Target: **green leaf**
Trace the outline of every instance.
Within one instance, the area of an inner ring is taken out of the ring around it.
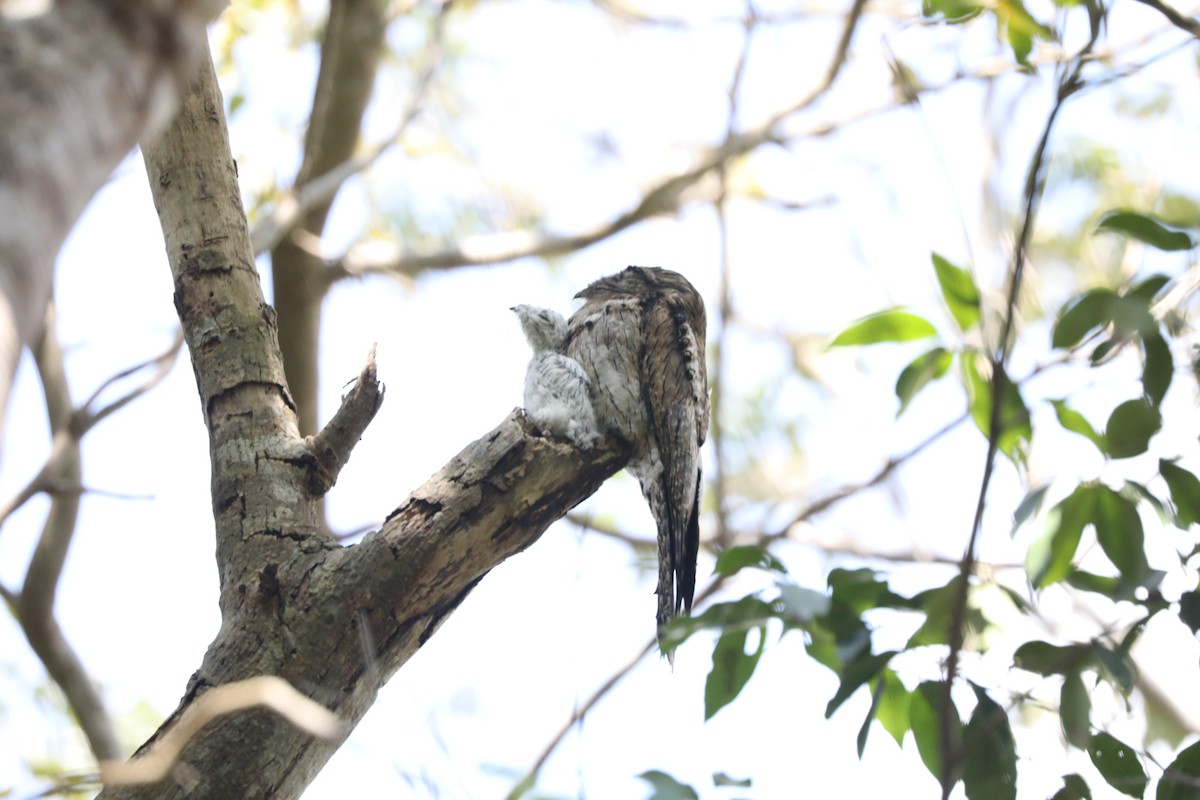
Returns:
[[[720,636],[714,648],[711,669],[705,685],[705,720],[711,719],[720,709],[735,699],[752,675],[763,652],[766,639],[766,629],[759,627],[758,632],[758,645],[754,652],[747,654],[745,650],[748,630],[732,630]]]
[[[841,674],[841,682],[835,694],[828,703],[825,713],[826,720],[862,685],[874,679],[896,653],[895,651],[887,651],[879,654],[865,654],[846,664]]]
[[[1123,694],[1127,695],[1132,691],[1134,684],[1134,668],[1126,652],[1120,652],[1113,650],[1099,642],[1093,642],[1092,647],[1092,654],[1096,663],[1101,667],[1102,672],[1110,683],[1114,683]]]
[[[957,601],[962,580],[961,576],[955,576],[944,586],[921,593],[913,599],[916,606],[925,612],[926,618],[906,643],[906,649],[930,645],[947,644],[954,606]],[[982,614],[977,607],[967,605],[965,624],[969,630],[981,630],[985,623]]]
[[[878,690],[878,686],[883,682],[881,680],[876,682],[876,690],[872,692],[872,702],[857,735],[856,742],[857,753],[860,761],[862,758],[872,722],[875,718],[878,707],[881,700],[881,694]]]
[[[1079,434],[1090,440],[1101,452],[1105,451],[1106,444],[1103,436],[1096,432],[1088,420],[1079,412],[1069,407],[1065,400],[1051,400],[1059,423],[1065,430]]]
[[[992,380],[1003,380],[999,421],[1000,432],[997,441],[998,449],[1015,463],[1021,462],[1032,435],[1029,411],[1022,398],[1018,387],[1002,373],[997,374],[998,365],[990,364],[993,372],[991,380],[985,378],[981,366],[990,363],[980,354],[965,354],[960,360],[963,366],[971,415],[979,429],[986,438],[992,434],[990,430],[993,400]]]
[[[1121,583],[1119,578],[1111,576],[1102,576],[1082,570],[1072,569],[1069,575],[1065,578],[1065,582],[1069,585],[1080,590],[1092,592],[1103,595],[1111,599],[1117,599],[1125,594],[1121,590]]]
[[[1084,527],[1092,521],[1094,502],[1094,496],[1086,485],[1080,485],[1073,493],[1053,507],[1047,515],[1046,524],[1043,534],[1030,545],[1026,559],[1026,569],[1033,587],[1039,589],[1064,579],[1071,571],[1071,563],[1077,549]]]
[[[943,682],[927,681],[919,684],[911,695],[910,710],[910,722],[918,752],[923,762],[932,775],[940,781],[942,777],[941,772],[941,733],[943,721],[941,711],[944,707],[946,698],[945,686]],[[947,716],[951,725],[950,737],[952,748],[957,750],[962,740],[962,724],[956,710],[951,709]]]
[[[1096,485],[1089,488],[1094,496],[1093,522],[1099,544],[1111,562],[1117,567],[1126,583],[1134,586],[1141,585],[1151,572],[1145,555],[1143,526],[1135,504],[1106,486]]]
[[[1113,307],[1113,313],[1112,317],[1115,333],[1126,339],[1130,339],[1136,336],[1148,336],[1157,334],[1159,330],[1158,323],[1153,316],[1147,300],[1141,297],[1133,295],[1119,296]]]
[[[1200,479],[1189,471],[1180,467],[1171,461],[1159,460],[1159,471],[1167,485],[1176,511],[1176,517],[1180,527],[1185,528],[1193,524],[1200,523]]]
[[[1035,37],[1048,41],[1054,38],[1052,31],[1032,17],[1019,0],[1000,0],[993,9],[998,21],[1002,23],[1009,43],[1018,62],[1023,65],[1027,64],[1029,55],[1032,49],[1032,42]]]
[[[1088,664],[1092,656],[1091,647],[1084,645],[1055,646],[1041,640],[1033,640],[1023,644],[1014,652],[1014,666],[1040,675],[1047,676],[1059,674],[1063,675],[1080,669]]]
[[[845,664],[856,660],[869,653],[871,645],[870,631],[857,613],[842,603],[836,601],[831,604],[829,612],[816,619],[810,629],[812,639],[807,648],[809,655],[835,672],[841,672]]]
[[[1036,515],[1040,510],[1051,484],[1047,482],[1030,490],[1014,512],[1013,519],[1013,525],[1010,535],[1015,535],[1018,529],[1027,521]]]
[[[654,792],[647,800],[698,800],[698,795],[694,788],[677,780],[671,776],[659,770],[650,770],[636,776],[652,785]]]
[[[929,19],[940,15],[949,23],[961,23],[981,13],[982,7],[976,2],[969,0],[922,0],[922,14]]]
[[[1077,774],[1064,775],[1064,787],[1057,792],[1053,796],[1050,800],[1092,800],[1092,796],[1089,788],[1085,780]]]
[[[1168,227],[1151,216],[1132,211],[1111,211],[1102,218],[1097,227],[1097,232],[1110,231],[1138,240],[1164,251],[1176,251],[1189,250],[1195,246],[1195,242],[1189,234]]]
[[[1091,741],[1090,712],[1090,695],[1084,684],[1080,670],[1069,670],[1065,675],[1060,697],[1060,721],[1065,738],[1072,745],[1081,749],[1086,749]]]
[[[743,545],[728,548],[719,554],[714,569],[714,574],[726,577],[730,576],[747,567],[752,567],[786,574],[786,569],[782,563],[772,555],[765,548],[753,545]]]
[[[1173,359],[1169,346],[1158,332],[1142,337],[1141,344],[1143,355],[1143,366],[1142,381],[1145,394],[1156,407],[1161,403],[1172,381],[1174,369]]]
[[[964,739],[971,743],[965,754],[962,778],[968,800],[1016,800],[1017,758],[1014,739],[1007,713],[979,687],[971,683],[978,702],[964,730]]]
[[[1153,508],[1161,521],[1165,523],[1172,519],[1163,502],[1144,485],[1136,481],[1126,480],[1122,492],[1127,496],[1138,501],[1145,501]]]
[[[1200,592],[1196,591],[1186,591],[1181,594],[1179,602],[1179,615],[1182,621],[1192,630],[1193,634],[1200,632]]]
[[[936,336],[936,328],[923,317],[901,309],[892,309],[867,316],[857,321],[837,335],[828,347],[875,344],[886,342],[903,342]]]
[[[875,688],[875,716],[900,747],[905,734],[910,728],[909,712],[911,695],[891,668],[884,668]]]
[[[895,386],[895,392],[900,402],[900,407],[897,413],[897,418],[904,412],[915,395],[930,382],[945,375],[953,359],[953,354],[944,348],[936,347],[931,350],[918,356],[901,371]]]
[[[1075,347],[1090,333],[1106,326],[1112,321],[1112,315],[1118,296],[1113,291],[1106,289],[1095,289],[1073,299],[1062,311],[1054,327],[1052,338],[1052,347],[1059,349],[1069,349]]]
[[[1149,305],[1159,293],[1171,280],[1168,276],[1161,274],[1154,274],[1130,287],[1125,296],[1140,298]]]
[[[915,606],[912,601],[893,592],[885,581],[879,580],[875,571],[867,568],[854,569],[836,568],[830,571],[827,582],[834,600],[859,614],[871,609],[883,607],[894,608],[911,608]]]
[[[935,252],[931,257],[945,304],[961,330],[965,332],[977,324],[980,318],[980,293],[969,271],[955,265]]]
[[[1141,798],[1148,782],[1148,778],[1138,758],[1132,749],[1106,732],[1101,732],[1094,735],[1088,749],[1088,753],[1093,763],[1104,778],[1113,788],[1127,795],[1137,798]]]
[[[778,583],[780,597],[787,615],[800,624],[806,624],[814,618],[828,613],[831,607],[831,599],[829,595],[804,587],[787,583]]]
[[[723,772],[719,772],[713,774],[713,782],[714,786],[731,786],[741,788],[751,788],[753,783],[751,778],[736,779]]]
[[[1200,742],[1196,742],[1181,751],[1167,768],[1160,779],[1156,793],[1156,800],[1195,800],[1200,794],[1200,748]]]
[[[1161,415],[1156,407],[1143,398],[1123,402],[1113,410],[1106,425],[1104,437],[1107,444],[1107,454],[1113,458],[1127,458],[1145,453],[1148,449],[1150,439],[1158,432],[1162,423]]]
[[[774,605],[752,595],[748,595],[732,602],[715,603],[706,608],[703,613],[690,616],[679,616],[670,621],[660,635],[659,648],[665,653],[675,650],[695,632],[706,629],[723,631],[742,630],[760,626],[770,620],[780,618]]]

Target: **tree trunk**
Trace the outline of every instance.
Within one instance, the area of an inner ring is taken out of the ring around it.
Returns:
[[[263,301],[226,136],[221,100],[209,62],[172,126],[145,156],[175,283],[175,300],[191,355],[209,434],[223,624],[178,707],[143,752],[209,688],[258,675],[278,675],[343,718],[345,736],[369,709],[379,688],[428,639],[491,567],[533,543],[548,526],[588,496],[623,465],[629,453],[611,446],[587,452],[533,434],[519,410],[463,451],[397,507],[381,529],[354,546],[342,547],[318,527],[315,509],[383,398],[372,358],[332,422],[317,436],[302,438],[283,373],[273,310]],[[150,785],[109,786],[103,798],[296,798],[341,743],[309,737],[269,710],[234,712],[208,725],[185,746],[173,779]]]

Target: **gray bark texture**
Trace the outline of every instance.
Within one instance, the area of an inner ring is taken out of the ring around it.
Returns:
[[[9,390],[21,352],[38,341],[52,286],[54,259],[66,235],[91,197],[139,140],[153,135],[167,120],[176,103],[189,86],[206,44],[204,27],[226,4],[227,0],[57,0],[44,14],[15,20],[0,11],[0,416],[7,405]]]
[[[492,567],[525,547],[626,463],[628,453],[611,444],[584,453],[565,443],[539,437],[516,410],[491,432],[471,444],[394,510],[383,527],[353,546],[340,546],[319,525],[318,504],[383,399],[372,356],[329,426],[314,436],[301,437],[296,410],[284,378],[274,311],[265,303],[255,266],[212,66],[208,60],[171,126],[144,155],[175,285],[174,299],[194,365],[200,404],[209,432],[222,626],[175,712],[143,750],[147,750],[211,687],[261,675],[276,675],[340,715],[346,735],[368,710],[381,686],[430,636]],[[154,784],[109,786],[103,798],[293,798],[299,795],[342,741],[312,738],[269,710],[236,711],[209,724],[186,744],[171,778]]]

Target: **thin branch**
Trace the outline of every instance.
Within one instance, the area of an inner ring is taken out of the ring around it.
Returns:
[[[787,538],[792,528],[827,510],[841,501],[884,482],[899,467],[919,454],[968,419],[969,415],[964,413],[944,425],[909,450],[889,458],[876,474],[861,483],[846,485],[809,504],[788,523],[782,528],[763,537],[765,543]]]
[[[643,549],[648,549],[656,546],[656,542],[651,539],[640,538],[625,532],[612,525],[597,522],[590,514],[583,514],[572,511],[565,516],[567,520],[585,532],[589,531],[621,542],[634,548]]]
[[[69,423],[55,434],[50,455],[37,475],[6,503],[0,506],[0,530],[8,518],[27,501],[41,492],[57,492],[63,487],[76,487],[81,485],[78,479],[64,481],[62,473],[65,461],[70,458],[71,448],[76,447],[83,435],[105,418],[152,389],[165,378],[174,364],[182,345],[182,333],[177,333],[176,338],[168,349],[159,355],[133,367],[123,370],[107,379],[93,393],[86,402],[72,413]],[[109,386],[153,365],[156,369],[146,380],[109,404],[95,410],[90,408]]]
[[[255,254],[260,254],[274,249],[308,212],[331,201],[346,181],[368,169],[401,140],[422,109],[443,54],[445,23],[454,0],[443,0],[434,20],[430,40],[407,107],[390,135],[363,153],[347,160],[280,198],[271,214],[256,225],[251,233],[251,242]]]
[[[1193,18],[1184,15],[1174,8],[1158,0],[1136,0],[1139,2],[1161,13],[1175,26],[1195,37],[1200,38],[1200,22]]]
[[[730,288],[731,274],[730,235],[727,210],[728,190],[728,175],[726,165],[722,164],[717,167],[718,190],[713,202],[717,220],[720,255],[716,334],[712,352],[713,361],[710,426],[714,467],[712,485],[716,500],[716,540],[724,545],[729,542],[724,428],[722,420],[725,380],[725,348],[732,309]],[[747,0],[743,23],[744,33],[742,46],[727,93],[727,116],[726,141],[733,139],[736,130],[740,90],[757,20],[757,13],[752,2]]]
[[[657,648],[656,641],[652,639],[644,645],[632,659],[614,673],[581,705],[577,707],[535,760],[529,770],[515,786],[508,796],[508,800],[517,800],[525,795],[533,786],[540,771],[550,757],[576,724],[580,721],[645,658],[648,653]]]
[[[762,536],[761,540],[764,544],[786,537],[792,527],[828,509],[842,500],[882,482],[899,466],[917,455],[969,417],[964,414],[938,430],[909,450],[892,458],[868,481],[843,488],[811,504],[790,523],[779,531]],[[657,644],[651,639],[636,656],[601,685],[582,705],[577,708],[536,760],[534,764],[509,795],[509,800],[514,800],[531,787],[542,767],[570,730],[642,660]],[[716,593],[725,584],[726,576],[717,576],[695,596],[696,607]],[[572,522],[594,528],[589,520],[580,521],[577,516]]]
[[[570,235],[541,235],[528,231],[518,231],[481,237],[452,249],[430,254],[406,253],[397,245],[376,243],[354,247],[343,257],[330,265],[329,280],[335,280],[381,273],[390,275],[413,276],[424,271],[506,263],[523,258],[548,258],[578,251],[610,237],[641,221],[679,210],[683,194],[711,172],[764,144],[784,141],[775,129],[785,119],[809,107],[831,88],[845,63],[853,35],[867,0],[855,0],[829,66],[820,84],[795,104],[771,117],[765,124],[742,133],[728,133],[721,145],[710,149],[691,169],[664,179],[651,189],[635,207],[590,230]],[[830,131],[820,127],[814,135],[827,135]]]
[[[79,657],[65,637],[54,615],[54,603],[63,565],[78,522],[79,494],[71,492],[54,494],[20,592],[11,598],[13,612],[31,648],[62,692],[96,759],[120,758],[122,750],[115,728],[98,689],[92,681]],[[54,305],[52,301],[47,308],[41,338],[32,351],[43,387],[50,427],[55,439],[51,460],[53,471],[42,470],[46,487],[62,482],[80,484],[82,479],[79,443],[61,348],[58,341]]]
[[[583,704],[576,707],[568,719],[543,750],[527,773],[515,786],[508,796],[508,800],[517,800],[533,786],[540,771],[546,762],[573,727],[578,723],[610,692],[651,652],[659,649],[657,639],[650,639],[633,658],[601,684]],[[723,587],[729,576],[719,575],[695,595],[695,603],[697,607]]]
[[[975,553],[1000,440],[1004,431],[1003,410],[1008,381],[1006,369],[1013,345],[1012,339],[1019,296],[1037,211],[1045,186],[1048,143],[1057,117],[1067,99],[1083,88],[1082,70],[1100,32],[1100,24],[1094,18],[1091,38],[1071,65],[1063,69],[1054,102],[1031,160],[1024,189],[1024,216],[1014,252],[1002,331],[992,363],[991,407],[987,449],[978,497],[970,533],[961,564],[951,608],[946,675],[939,717],[939,749],[941,764],[940,780],[943,800],[947,800],[956,781],[962,750],[955,744],[952,733],[956,715],[951,694],[958,670],[958,664],[963,644],[970,576],[975,568]]]
[[[155,783],[167,777],[175,766],[177,758],[184,747],[202,728],[215,719],[243,709],[261,706],[271,709],[302,731],[316,737],[331,739],[345,733],[342,721],[336,714],[298,691],[282,677],[271,675],[261,675],[215,687],[199,696],[149,748],[128,761],[106,760],[100,762],[100,776],[106,785]]]

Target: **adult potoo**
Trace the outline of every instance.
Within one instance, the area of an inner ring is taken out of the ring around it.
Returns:
[[[681,274],[661,268],[631,266],[619,273],[594,282],[576,295],[586,303],[569,319],[566,352],[582,366],[590,378],[593,405],[601,431],[627,441],[635,452],[626,468],[637,477],[657,525],[658,560],[657,617],[660,634],[664,623],[683,611],[690,612],[695,589],[699,536],[698,521],[701,478],[700,449],[706,437],[710,415],[705,360],[706,315],[702,297]]]

